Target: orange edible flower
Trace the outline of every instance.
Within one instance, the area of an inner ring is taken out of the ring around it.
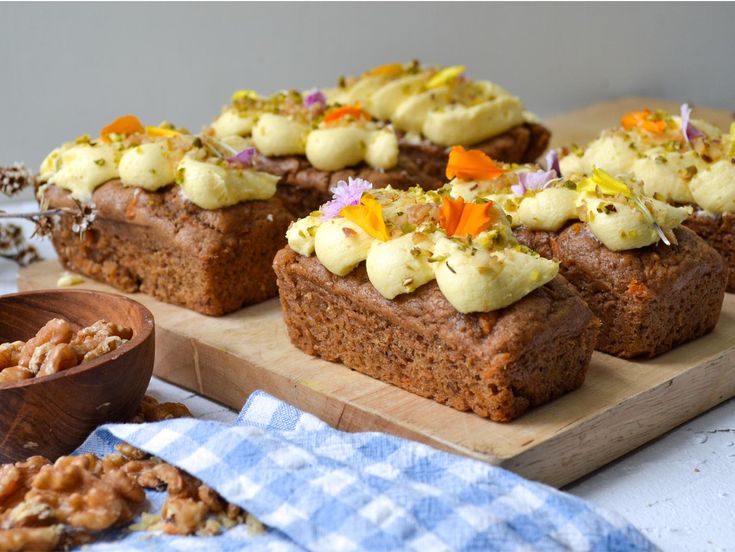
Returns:
[[[390,235],[387,230],[383,216],[382,207],[378,201],[364,193],[359,205],[346,206],[341,209],[339,214],[357,225],[372,237],[382,241],[386,241],[390,239]]]
[[[448,236],[458,236],[463,237],[469,235],[475,237],[483,231],[487,230],[497,218],[497,211],[492,208],[494,202],[480,203],[466,203],[462,197],[455,199],[444,197],[439,215],[440,225]]]
[[[480,180],[494,180],[507,171],[500,167],[488,156],[483,152],[479,150],[466,150],[461,146],[454,146],[449,154],[449,158],[446,169],[446,177],[451,180],[456,177],[463,181]]]
[[[391,63],[378,66],[364,73],[368,76],[387,75],[385,76],[395,75],[403,72],[404,68],[402,64],[398,63]]]
[[[350,116],[354,119],[364,118],[365,119],[370,119],[371,117],[368,113],[361,109],[360,104],[350,105],[339,107],[330,111],[324,118],[324,123],[333,123],[340,120],[346,116]]]
[[[109,135],[114,133],[117,134],[131,134],[146,131],[139,119],[132,115],[125,115],[115,120],[103,128],[100,133],[101,141],[109,143],[110,142]]]
[[[637,127],[656,134],[662,134],[667,126],[663,120],[650,120],[649,117],[651,113],[650,109],[645,109],[642,111],[631,112],[624,115],[621,119],[621,125],[627,130]]]

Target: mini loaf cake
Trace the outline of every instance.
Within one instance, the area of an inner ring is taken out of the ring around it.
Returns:
[[[112,285],[125,292],[142,291],[166,302],[178,304],[205,314],[217,316],[275,296],[277,289],[271,264],[274,255],[285,243],[284,235],[291,217],[275,194],[277,177],[252,169],[249,149],[239,152],[224,141],[204,136],[195,136],[168,126],[144,128],[136,118],[127,115],[104,128],[98,140],[84,136],[53,151],[42,164],[37,194],[39,202],[52,208],[73,207],[75,201],[89,203],[96,219],[81,238],[69,217],[63,217],[50,235],[61,262],[67,268]]]
[[[289,90],[263,99],[252,91],[239,91],[233,95],[232,104],[224,109],[209,131],[219,138],[244,137],[258,150],[253,160],[256,168],[279,176],[278,193],[292,212],[302,217],[329,199],[333,184],[350,176],[371,180],[376,187],[391,185],[404,190],[420,182],[425,189],[435,189],[444,185],[443,172],[447,157],[446,147],[456,144],[473,145],[498,159],[510,162],[534,161],[547,147],[550,133],[525,111],[520,100],[492,82],[465,79],[463,67],[427,68],[413,63],[385,65],[374,69],[357,78],[342,79],[336,89],[303,93]]]
[[[590,176],[577,175],[561,178],[552,156],[549,171],[531,165],[519,166],[497,165],[478,152],[454,150],[450,157],[447,176],[456,177],[451,183],[452,196],[471,200],[482,198],[497,202],[509,214],[517,240],[545,257],[559,260],[561,272],[575,287],[602,323],[597,349],[620,357],[653,357],[711,331],[717,323],[726,286],[726,271],[721,257],[696,234],[680,224],[691,214],[691,207],[678,207],[643,195],[643,186],[636,181],[616,179],[601,169],[594,168]]]
[[[684,224],[696,232],[720,253],[726,261],[729,274],[728,291],[735,291],[735,123],[731,127],[729,133],[724,133],[714,126],[701,120],[690,121],[690,107],[684,103],[679,117],[661,111],[651,112],[647,110],[627,114],[621,118],[621,127],[606,130],[583,150],[574,148],[561,159],[561,168],[564,173],[589,172],[594,164],[614,175],[629,175],[644,182],[644,193],[676,205],[691,205],[694,209]]]
[[[360,372],[460,410],[469,410],[495,421],[509,421],[523,414],[530,407],[540,405],[583,384],[600,323],[564,278],[557,276],[558,266],[518,244],[501,209],[494,202],[466,202],[449,198],[447,189],[428,193],[416,187],[404,192],[393,188],[373,189],[370,183],[358,179],[336,185],[335,198],[318,211],[293,223],[287,234],[289,245],[278,253],[274,262],[286,325],[292,342],[306,353],[344,364]]]

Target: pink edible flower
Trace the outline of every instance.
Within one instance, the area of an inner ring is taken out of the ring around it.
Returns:
[[[547,188],[557,177],[555,170],[539,170],[534,172],[526,172],[518,173],[518,183],[511,186],[511,189],[517,196],[522,197],[528,191],[537,191]]]
[[[365,179],[348,177],[348,181],[339,181],[333,189],[333,199],[323,205],[320,209],[324,219],[330,219],[338,216],[343,207],[359,205],[362,197],[363,193],[372,189],[373,184]]]
[[[686,102],[681,105],[681,125],[682,133],[686,142],[689,144],[694,137],[705,135],[693,125],[689,121],[692,109]]]
[[[322,108],[326,107],[327,101],[326,96],[319,90],[315,89],[310,91],[304,96],[303,103],[305,107],[309,108],[314,105],[319,104]]]
[[[256,147],[248,147],[243,150],[235,155],[230,157],[225,160],[230,163],[234,163],[244,165],[251,165],[253,157],[256,152]]]
[[[546,165],[547,170],[554,170],[558,178],[562,177],[559,160],[558,150],[552,149],[547,154],[545,157]]]

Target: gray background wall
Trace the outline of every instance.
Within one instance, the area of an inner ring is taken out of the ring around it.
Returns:
[[[120,4],[0,4],[0,163],[22,160],[35,167],[54,146],[85,132],[95,135],[102,125],[124,112],[136,114],[149,125],[165,118],[195,130],[211,120],[236,88],[254,88],[264,93],[283,88],[301,88],[334,83],[339,75],[358,73],[377,64],[418,58],[427,62],[466,65],[471,76],[496,80],[522,97],[528,107],[543,116],[622,95],[644,94],[730,109],[735,109],[735,4],[673,3],[637,4],[569,3],[518,3],[436,3]]]

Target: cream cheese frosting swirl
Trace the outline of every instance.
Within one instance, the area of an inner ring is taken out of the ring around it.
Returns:
[[[434,279],[444,296],[460,312],[487,312],[508,306],[555,277],[558,272],[558,263],[542,258],[516,242],[505,214],[497,205],[488,201],[466,202],[449,198],[449,188],[436,192],[425,192],[418,187],[404,192],[390,188],[372,190],[359,179],[338,185],[337,198],[309,216],[295,221],[287,232],[288,246],[303,256],[315,255],[329,271],[339,276],[346,276],[364,261],[370,283],[389,301],[403,294],[411,293]]]
[[[245,164],[227,159],[238,152],[226,143],[206,136],[196,136],[166,126],[145,128],[141,127],[132,132],[114,133],[94,141],[86,136],[64,144],[50,153],[43,162],[40,171],[41,180],[70,191],[73,197],[86,200],[102,184],[117,179],[125,186],[142,188],[153,192],[168,185],[178,185],[186,198],[202,209],[217,209],[248,200],[267,199],[275,194],[277,177],[254,170]]]
[[[568,223],[574,221],[585,221],[591,233],[609,249],[615,251],[635,249],[657,243],[661,239],[668,241],[674,228],[678,227],[691,213],[691,207],[677,207],[644,195],[642,184],[629,179],[616,179],[598,168],[593,168],[590,176],[578,174],[561,178],[552,171],[544,171],[535,165],[504,165],[506,171],[494,180],[480,181],[456,179],[449,183],[452,197],[462,197],[468,200],[483,198],[497,202],[509,215],[512,227],[523,226],[533,230],[557,232]],[[533,188],[519,189],[519,181],[524,181],[527,174],[542,177]]]
[[[488,81],[476,81],[465,78],[463,67],[425,68],[415,63],[382,65],[357,78],[342,79],[338,87],[320,92],[319,101],[309,101],[313,94],[290,91],[279,92],[269,97],[261,97],[252,91],[239,91],[212,124],[211,129],[218,138],[226,138],[233,135],[247,138],[264,156],[304,155],[313,166],[320,170],[335,171],[364,162],[377,169],[389,169],[397,166],[400,141],[414,143],[427,139],[438,145],[474,144],[498,135],[533,118],[524,108],[520,100],[501,87]]]
[[[624,117],[638,116],[639,124],[608,129],[582,150],[575,148],[560,160],[562,174],[589,173],[595,165],[615,176],[626,175],[643,182],[643,190],[647,195],[675,204],[693,204],[710,213],[719,214],[735,212],[735,124],[729,133],[724,133],[714,126],[700,120],[687,121],[687,127],[693,136],[689,138],[682,126],[682,117],[660,111],[651,113],[646,111],[629,114]]]

